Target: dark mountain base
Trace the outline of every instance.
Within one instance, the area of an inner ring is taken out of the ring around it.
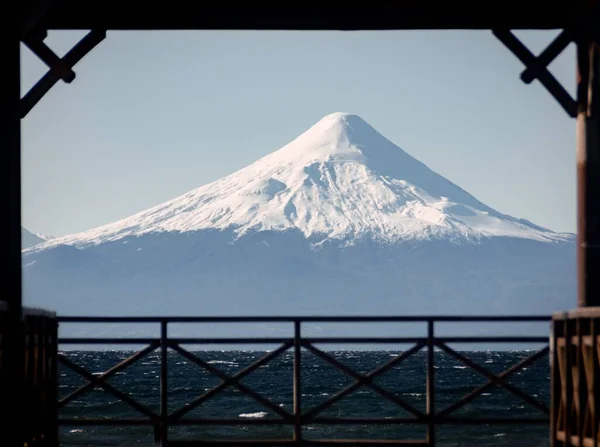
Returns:
[[[481,241],[477,244],[457,245],[441,241],[428,241],[385,246],[373,241],[364,241],[349,247],[339,248],[339,241],[326,243],[315,249],[298,233],[255,233],[234,241],[232,232],[211,230],[188,233],[161,233],[121,240],[84,249],[63,246],[23,256],[25,305],[55,309],[61,315],[399,315],[547,314],[573,307],[576,301],[575,244],[550,244],[518,239],[498,238]]]

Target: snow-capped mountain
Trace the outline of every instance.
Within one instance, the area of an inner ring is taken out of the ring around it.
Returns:
[[[325,117],[289,144],[243,169],[213,183],[200,187],[177,198],[122,220],[85,232],[56,239],[35,249],[39,250],[62,244],[83,247],[156,232],[181,232],[212,229],[234,229],[238,237],[248,232],[297,230],[312,241],[338,240],[347,243],[366,238],[392,244],[405,240],[439,239],[460,242],[498,236],[504,236],[551,242],[569,240],[571,235],[559,234],[498,212],[485,205],[408,154],[383,136],[356,114],[335,113]]]
[[[557,233],[490,208],[389,141],[357,115],[336,113],[326,116],[283,148],[228,176],[128,218],[81,233],[52,239],[23,251],[25,304],[53,308],[63,314],[199,314],[203,315],[318,314],[548,314],[575,304],[575,247],[573,234]]]
[[[39,234],[35,234],[23,227],[21,227],[21,239],[22,243],[21,244],[23,249],[29,248],[46,241],[48,238],[43,235]]]

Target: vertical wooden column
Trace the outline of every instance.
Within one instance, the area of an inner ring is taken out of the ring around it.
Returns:
[[[0,194],[2,194],[2,215],[0,219],[0,255],[2,259],[2,267],[0,271],[3,294],[2,299],[6,301],[6,316],[3,320],[2,341],[2,369],[0,373],[0,417],[7,432],[2,436],[2,445],[23,447],[23,403],[21,399],[8,399],[9,395],[22,396],[24,375],[24,343],[22,323],[21,268],[21,192],[20,151],[21,147],[19,107],[20,95],[20,42],[18,9],[13,2],[0,6],[0,64],[3,74],[0,84],[0,171]]]
[[[600,306],[600,116],[600,49],[590,36],[584,36],[577,41],[577,103],[578,107],[577,124],[577,188],[578,210],[577,242],[578,260],[578,307]]]

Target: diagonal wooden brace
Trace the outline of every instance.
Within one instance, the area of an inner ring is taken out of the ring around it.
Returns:
[[[159,347],[159,343],[156,342],[141,350],[121,362],[98,376],[94,376],[94,380],[89,381],[76,390],[61,399],[58,403],[58,407],[60,408],[72,401],[82,394],[91,389],[101,386],[101,383],[105,381],[114,375],[130,366],[139,360],[146,357],[150,353]]]
[[[488,379],[488,382],[475,389],[458,401],[450,405],[438,414],[439,417],[446,417],[451,413],[463,407],[476,398],[483,394],[487,390],[497,384],[492,380]],[[548,346],[538,351],[502,372],[497,377],[502,380],[505,380],[515,373],[521,370],[525,367],[533,363],[549,352],[549,348]]]
[[[28,37],[23,40],[23,43],[36,55],[53,71],[66,83],[70,83],[75,79],[76,75],[70,66],[52,51],[42,40]]]
[[[61,78],[56,71],[51,69],[30,89],[20,101],[20,117],[24,118],[41,99]],[[92,30],[78,42],[61,60],[67,67],[71,68],[93,49],[99,43],[106,37],[106,31],[102,30]]]
[[[541,54],[536,58],[536,62],[525,69],[521,74],[521,80],[527,84],[530,84],[533,80],[537,78],[539,73],[547,68],[547,67],[573,40],[573,33],[569,30],[563,30]]]
[[[170,343],[169,347],[189,360],[220,378],[222,382],[208,391],[174,412],[169,416],[171,420],[175,420],[179,419],[190,411],[227,388],[233,386],[240,390],[241,392],[254,399],[270,410],[282,417],[285,420],[291,420],[292,415],[276,405],[268,399],[244,385],[240,382],[243,378],[263,365],[274,359],[289,349],[294,344],[291,342],[286,342],[277,349],[268,353],[245,368],[230,376],[209,364],[183,348],[178,343]]]
[[[491,31],[527,68],[533,70],[530,72],[525,71],[522,75],[527,79],[533,73],[549,92],[559,103],[571,118],[576,117],[577,111],[576,101],[571,96],[565,89],[547,69],[540,66],[538,59],[521,41],[509,30],[500,30],[496,29]],[[547,52],[543,59],[548,59],[564,42],[564,35],[559,42],[555,44],[553,48]]]
[[[449,355],[455,358],[470,368],[488,379],[491,384],[500,386],[544,413],[549,416],[550,410],[544,403],[538,401],[528,394],[506,381],[508,377],[506,374],[503,376],[497,375],[461,354],[448,346],[442,342],[436,342],[435,345]]]
[[[303,346],[312,353],[323,360],[329,363],[345,374],[359,382],[361,386],[365,386],[371,389],[383,397],[402,408],[413,415],[418,419],[424,420],[426,415],[393,393],[373,382],[371,377],[360,374],[337,360],[337,359],[315,347],[310,342],[304,342]]]
[[[141,404],[126,394],[120,391],[111,385],[104,381],[96,381],[95,376],[84,368],[72,362],[64,355],[59,355],[58,358],[59,362],[86,379],[89,382],[93,382],[109,393],[110,393],[119,399],[146,416],[153,421],[157,419],[158,415],[145,405]]]
[[[425,345],[424,342],[420,342],[408,350],[397,356],[365,375],[365,379],[358,379],[350,385],[335,394],[325,401],[308,411],[304,416],[307,420],[313,418],[350,393],[364,385],[369,381],[386,372],[406,359],[422,349]]]

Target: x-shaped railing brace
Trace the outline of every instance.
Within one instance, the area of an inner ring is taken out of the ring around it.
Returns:
[[[499,374],[497,375],[449,347],[445,343],[437,342],[434,344],[449,355],[455,358],[470,368],[474,370],[488,379],[487,383],[477,388],[458,401],[438,413],[437,417],[444,417],[457,410],[473,400],[488,389],[496,385],[503,387],[511,393],[543,412],[544,414],[549,415],[549,410],[546,405],[536,400],[516,387],[506,382],[509,376],[529,365],[548,353],[550,347],[545,347]]]
[[[88,390],[99,387],[112,394],[116,397],[141,413],[149,417],[151,420],[156,421],[159,416],[148,407],[139,403],[126,394],[120,391],[106,382],[112,376],[131,365],[137,361],[145,357],[159,346],[159,343],[154,343],[134,354],[117,365],[98,376],[95,376],[84,368],[72,362],[64,355],[58,355],[59,362],[86,379],[88,382],[58,402],[58,407],[61,408]]]
[[[545,50],[537,57],[509,30],[502,30],[496,29],[491,31],[527,68],[521,73],[521,79],[528,84],[537,78],[540,82],[559,103],[570,117],[574,118],[577,114],[577,107],[576,102],[572,97],[547,68],[550,63],[574,40],[573,34],[570,30],[564,29]]]
[[[419,342],[415,346],[392,359],[369,373],[365,375],[360,374],[342,363],[330,355],[316,348],[309,342],[303,342],[302,346],[318,357],[334,366],[345,374],[355,379],[355,382],[312,409],[302,417],[309,420],[345,396],[361,386],[365,386],[370,388],[385,398],[394,403],[415,416],[417,420],[426,418],[426,415],[394,394],[373,382],[375,377],[387,371],[420,350],[425,346],[425,342]]]
[[[244,377],[275,358],[292,347],[294,342],[290,341],[283,344],[277,349],[268,353],[247,367],[239,371],[235,375],[230,376],[188,351],[184,349],[178,344],[174,342],[169,343],[169,347],[187,359],[210,372],[222,380],[220,384],[212,388],[184,406],[169,415],[169,420],[176,420],[180,418],[190,411],[227,388],[233,386],[243,393],[259,402],[265,407],[280,416],[288,422],[293,423],[293,416],[289,413],[278,406],[268,399],[244,385],[239,381]]]

